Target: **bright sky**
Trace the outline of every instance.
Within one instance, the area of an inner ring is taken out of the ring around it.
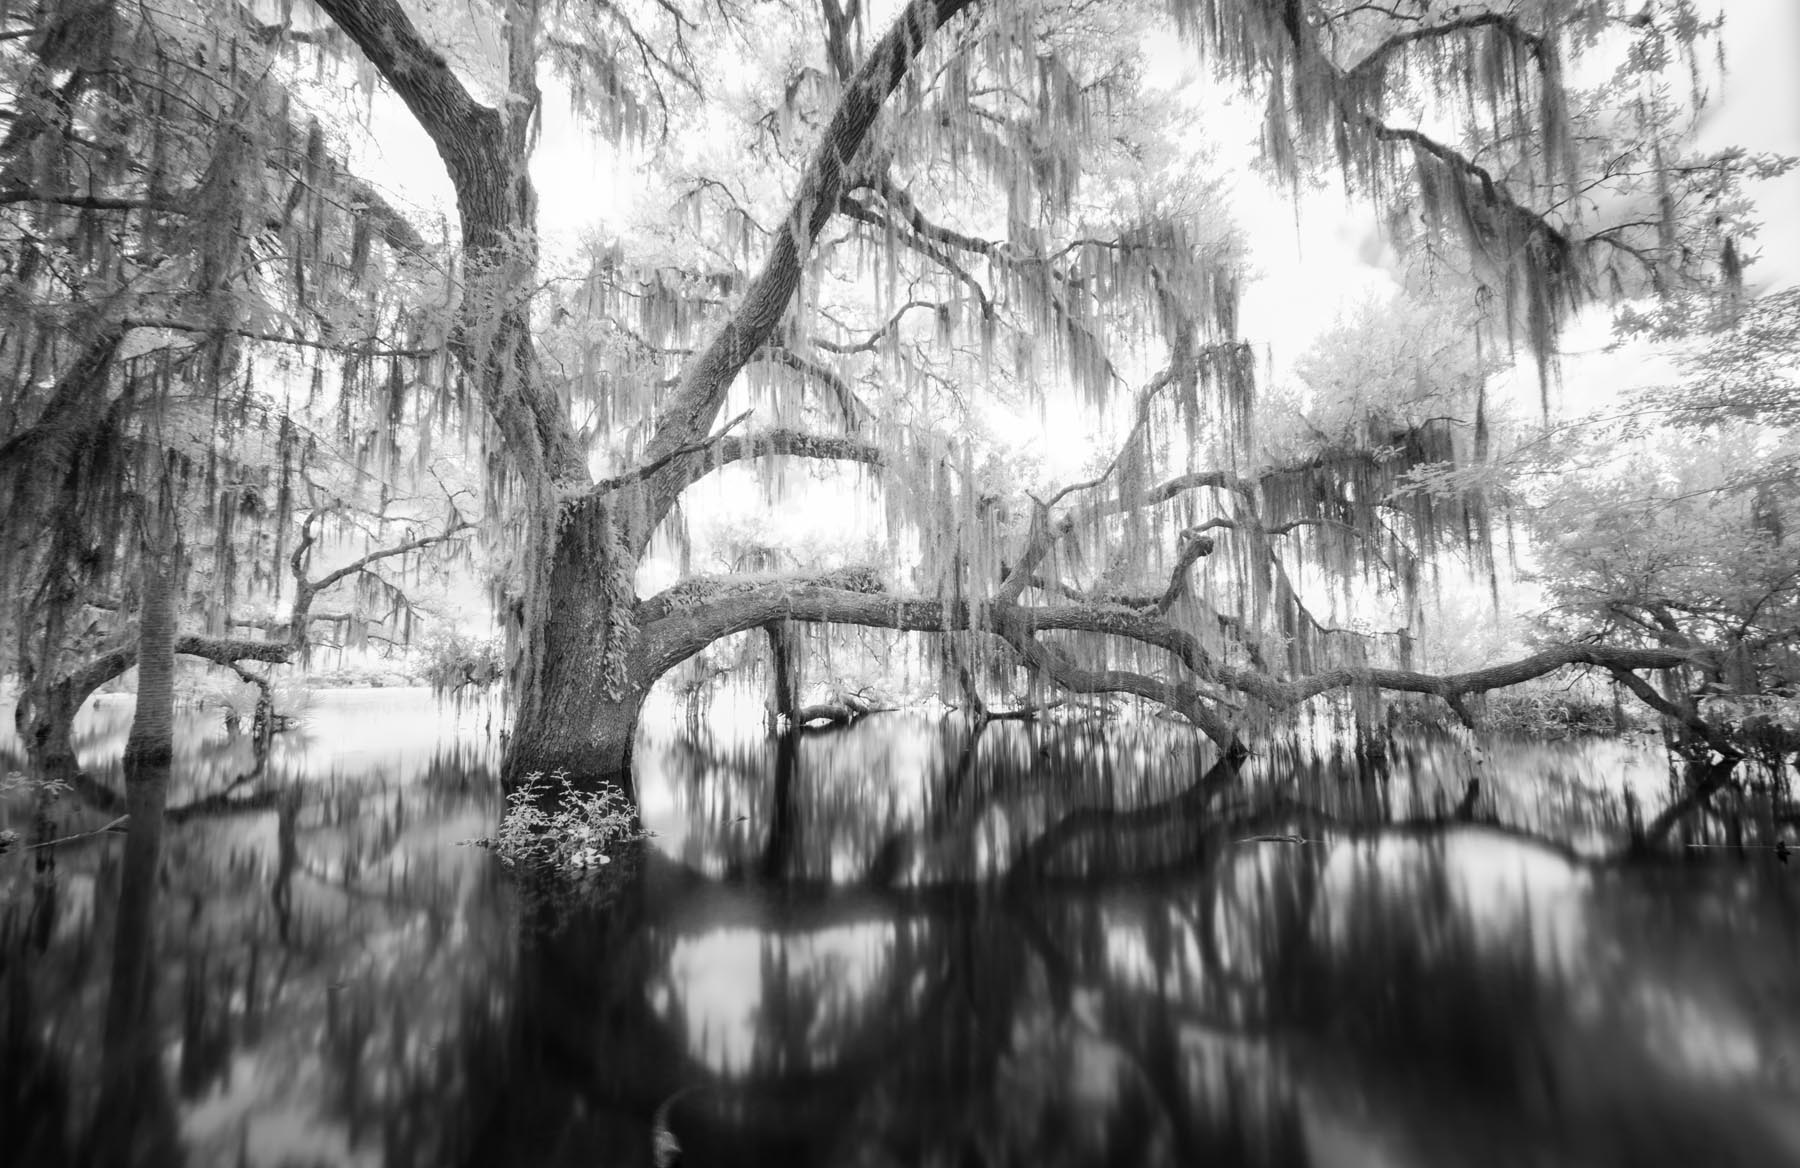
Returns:
[[[1728,75],[1716,113],[1702,126],[1702,145],[1715,148],[1735,143],[1753,151],[1800,155],[1800,26],[1800,3],[1795,0],[1728,0],[1725,36]],[[1752,191],[1766,223],[1760,240],[1761,262],[1750,271],[1751,281],[1768,291],[1800,284],[1800,170]]]

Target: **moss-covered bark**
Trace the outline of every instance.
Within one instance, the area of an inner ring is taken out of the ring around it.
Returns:
[[[532,642],[520,660],[517,688],[520,707],[504,764],[507,784],[514,785],[532,773],[566,773],[577,786],[615,785],[631,793],[630,751],[642,703],[655,677],[638,655],[631,583],[635,567],[617,498],[606,497],[568,506],[556,528],[548,573],[528,573],[528,579],[542,576],[546,593],[524,604],[525,619],[537,625],[524,631]]]

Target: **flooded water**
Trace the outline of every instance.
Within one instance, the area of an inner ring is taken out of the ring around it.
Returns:
[[[32,793],[0,795],[0,827],[24,836],[0,861],[0,1159],[8,1164],[381,1165],[650,1165],[659,1124],[694,1165],[1779,1165],[1800,1162],[1800,875],[1768,853],[1695,848],[1693,863],[1623,862],[1627,789],[1653,814],[1670,781],[1659,755],[1630,745],[1406,740],[1380,768],[1322,749],[1278,749],[1227,775],[1186,735],[1162,726],[991,726],[975,741],[960,723],[894,714],[794,741],[743,733],[683,736],[671,719],[650,718],[637,765],[650,846],[597,890],[559,895],[520,886],[472,838],[491,834],[498,815],[496,711],[440,709],[418,690],[319,693],[259,777],[214,714],[191,716],[172,780],[161,852],[144,860],[117,831],[31,852]],[[117,766],[130,700],[106,699],[82,723],[83,760],[98,781],[64,793],[53,810],[58,836],[99,828],[124,812]],[[148,950],[147,986],[120,993],[125,944]]]

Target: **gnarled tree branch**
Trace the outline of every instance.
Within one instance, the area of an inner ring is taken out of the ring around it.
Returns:
[[[802,259],[837,209],[848,181],[850,163],[861,149],[887,96],[898,87],[931,35],[977,0],[910,0],[847,84],[802,178],[796,198],[772,242],[768,256],[736,312],[689,363],[644,454],[652,461],[702,436],[717,416],[729,386],[752,356],[770,339],[800,280]],[[676,462],[652,482],[648,524],[639,537],[644,543],[690,479]]]

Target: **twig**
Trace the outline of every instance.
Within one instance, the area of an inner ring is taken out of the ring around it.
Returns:
[[[30,851],[76,841],[111,832],[129,819],[129,815],[122,815],[98,828],[88,831],[37,843],[26,846],[22,851]]]

